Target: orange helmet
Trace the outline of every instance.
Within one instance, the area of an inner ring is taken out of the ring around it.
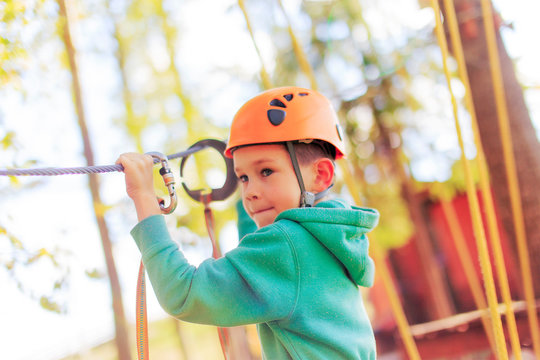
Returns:
[[[321,140],[333,145],[336,150],[336,160],[345,156],[345,149],[342,132],[334,109],[329,100],[321,94],[313,90],[296,87],[280,87],[263,92],[245,103],[236,114],[231,125],[229,141],[224,155],[232,159],[232,150],[238,146],[304,140]]]

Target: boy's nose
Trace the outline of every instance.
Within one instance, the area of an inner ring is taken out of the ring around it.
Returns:
[[[260,192],[258,187],[255,183],[250,181],[247,185],[245,191],[245,195],[246,199],[251,200],[255,200],[259,198],[260,196]]]

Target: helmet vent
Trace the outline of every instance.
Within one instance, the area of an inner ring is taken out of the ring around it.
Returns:
[[[280,109],[271,109],[267,111],[267,115],[268,119],[272,125],[277,126],[281,124],[285,118],[286,114],[286,112]]]
[[[286,108],[286,106],[283,102],[278,99],[274,99],[270,101],[270,105],[272,106],[276,106],[284,108]]]
[[[303,92],[298,94],[300,96],[306,96],[310,94]]]
[[[293,98],[293,94],[287,94],[283,96],[285,97],[284,98],[288,101],[290,102]]]

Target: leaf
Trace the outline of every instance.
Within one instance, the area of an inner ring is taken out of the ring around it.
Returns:
[[[0,144],[4,150],[9,149],[7,148],[12,147],[14,146],[14,142],[15,134],[13,131],[9,131],[0,141]]]
[[[20,187],[21,183],[21,182],[18,177],[14,176],[8,176],[11,186],[16,187]]]
[[[21,241],[16,237],[15,236],[8,233],[7,234],[8,238],[13,246],[14,247],[20,250],[24,248],[24,247]]]
[[[40,301],[40,303],[41,307],[49,311],[55,312],[56,313],[60,313],[62,312],[59,304],[48,297],[46,296],[41,296]]]
[[[103,217],[108,210],[109,212],[109,210],[114,207],[110,205],[106,205],[101,202],[99,203],[95,202],[94,205],[94,209],[97,216]]]
[[[105,278],[105,275],[102,270],[101,272],[99,269],[95,268],[96,269],[89,270],[85,270],[85,274],[90,278],[95,279],[101,279]]]
[[[27,264],[31,264],[35,262],[44,256],[48,256],[51,257],[51,255],[45,248],[41,248],[38,252],[29,258],[28,258],[26,262]]]
[[[15,261],[13,260],[11,260],[4,263],[4,264],[7,270],[13,270],[13,269],[15,266]]]
[[[66,283],[66,278],[62,278],[62,279],[55,281],[54,284],[53,289],[55,290],[59,290],[63,288]]]

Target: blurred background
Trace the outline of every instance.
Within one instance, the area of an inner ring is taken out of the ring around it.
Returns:
[[[379,209],[381,222],[370,238],[378,271],[374,288],[362,290],[376,336],[380,358],[413,359],[416,348],[422,358],[501,358],[500,345],[483,311],[495,291],[495,303],[503,303],[506,285],[516,321],[508,323],[509,313],[501,310],[508,353],[517,354],[515,336],[523,357],[533,356],[535,334],[530,325],[540,293],[540,196],[536,188],[540,174],[540,51],[538,45],[540,3],[532,0],[492,1],[495,41],[486,40],[481,0],[448,1],[455,9],[469,84],[460,76],[459,55],[452,40],[448,11],[441,0],[444,39],[450,44],[450,57],[443,57],[436,34],[433,4],[426,0],[212,0],[161,1],[157,0],[1,0],[0,5],[0,168],[59,167],[114,164],[120,153],[158,151],[168,154],[180,152],[204,137],[225,140],[234,113],[247,100],[267,87],[293,85],[318,89],[333,102],[347,136],[348,160],[339,164],[335,193],[359,205]],[[134,208],[127,197],[122,173],[94,176],[0,177],[0,359],[136,359],[135,328],[135,289],[140,254],[128,232],[137,223]],[[157,359],[222,359],[215,328],[178,322],[167,317],[149,289],[150,355]],[[179,207],[167,219],[171,232],[194,265],[211,255],[212,250],[204,223],[203,206],[189,198],[179,186]],[[212,152],[190,157],[185,180],[191,187],[219,187],[225,180],[223,160]],[[225,252],[238,244],[235,205],[239,198],[237,192],[226,201],[212,203],[220,248]],[[247,359],[261,359],[253,326],[236,333]],[[503,144],[512,146],[521,212],[516,215],[514,187],[508,181],[508,155]],[[496,86],[489,57],[489,45],[496,45],[503,86]],[[506,106],[510,129],[500,131],[501,104]],[[480,245],[487,236],[489,242],[487,272]],[[477,193],[481,199],[479,211],[469,210]],[[175,177],[179,178],[179,161],[171,161]],[[445,76],[443,59],[447,61],[451,93]],[[489,175],[487,186],[480,190],[486,170]],[[459,118],[462,146],[454,123]],[[493,91],[503,89],[503,100]],[[523,243],[529,254],[523,258]]]

